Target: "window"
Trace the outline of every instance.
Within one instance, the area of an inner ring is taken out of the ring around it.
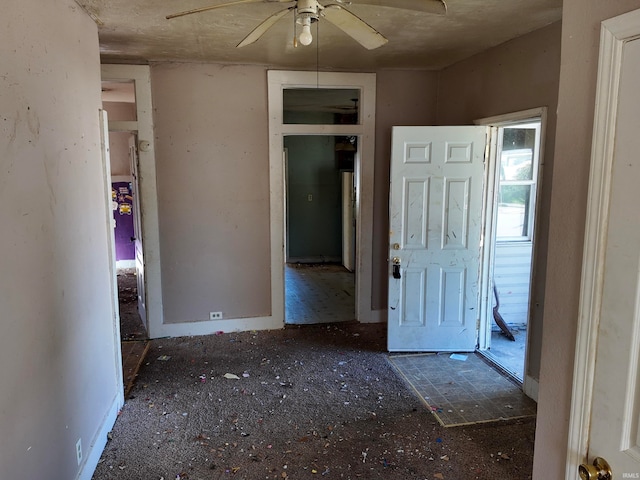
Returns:
[[[359,111],[360,89],[330,88],[284,88],[283,93],[283,124],[316,124],[339,125],[359,125]]]
[[[531,241],[533,229],[533,212],[535,205],[536,185],[538,164],[540,133],[540,122],[499,127],[499,167],[496,232],[496,241]]]

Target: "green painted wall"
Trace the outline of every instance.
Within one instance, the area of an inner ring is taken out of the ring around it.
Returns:
[[[291,261],[323,261],[340,260],[342,256],[341,248],[341,189],[340,176],[335,155],[335,136],[287,136],[283,142],[288,151],[287,178],[287,220],[288,230],[287,235],[288,257]]]

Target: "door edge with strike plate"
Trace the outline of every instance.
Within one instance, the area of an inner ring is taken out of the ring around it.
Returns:
[[[581,480],[612,480],[613,477],[610,465],[603,457],[596,457],[594,460],[592,465],[586,464],[582,464],[578,467],[578,471]]]

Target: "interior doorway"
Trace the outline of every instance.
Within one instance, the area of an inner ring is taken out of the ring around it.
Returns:
[[[533,111],[490,119],[478,123],[492,125],[494,153],[489,163],[486,190],[486,261],[483,269],[487,295],[479,339],[479,352],[520,383],[525,382],[533,267],[537,200],[540,187],[541,171],[540,160],[543,141],[542,134],[543,114],[532,115]]]
[[[285,322],[285,268],[287,256],[286,223],[286,172],[283,156],[285,138],[289,136],[327,136],[357,138],[358,147],[354,155],[353,178],[352,182],[355,187],[353,214],[355,221],[355,257],[352,262],[355,279],[355,320],[362,322],[378,321],[371,307],[371,267],[373,224],[373,192],[375,137],[375,74],[314,72],[268,71],[269,102],[270,169],[271,263],[272,308],[271,317],[274,322]],[[318,97],[325,99],[319,109],[316,101]]]
[[[314,135],[292,135],[284,137],[285,166],[285,324],[311,324],[350,321],[355,319],[355,274],[354,270],[355,244],[355,217],[353,210],[355,203],[356,190],[353,184],[353,175],[358,142],[356,136]],[[344,115],[344,105],[339,112]],[[346,94],[350,99],[354,94]],[[332,104],[331,109],[338,108]]]
[[[110,176],[107,180],[111,191],[111,197],[115,271],[117,290],[117,304],[119,316],[119,329],[121,348],[123,386],[126,398],[149,347],[146,319],[144,277],[144,263],[142,253],[141,211],[139,193],[138,155],[137,108],[134,79],[125,81],[102,81],[103,108],[107,113],[109,122],[108,133]]]

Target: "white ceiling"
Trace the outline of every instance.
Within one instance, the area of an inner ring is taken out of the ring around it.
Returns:
[[[224,3],[228,0],[75,0],[98,24],[102,62],[137,63],[155,61],[184,61],[266,65],[277,68],[364,71],[384,69],[440,69],[486,49],[545,26],[561,19],[562,0],[447,0],[448,14],[441,16],[384,7],[353,4],[346,7],[360,17],[389,39],[387,44],[375,50],[367,50],[324,19],[314,24],[312,45],[294,48],[292,42],[293,21],[291,15],[282,19],[256,43],[239,49],[235,47],[247,34],[269,15],[292,5],[288,3],[261,3],[243,4],[167,20],[165,15],[213,4]]]

